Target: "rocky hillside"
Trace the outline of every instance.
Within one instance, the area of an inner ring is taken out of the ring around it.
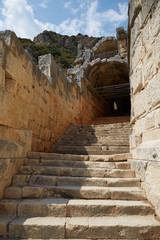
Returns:
[[[88,35],[83,35],[79,33],[78,35],[74,36],[75,35],[70,36],[58,34],[54,32],[50,31],[43,31],[45,32],[41,33],[35,37],[33,41],[29,39],[19,38],[22,43],[24,48],[30,53],[32,57],[34,62],[37,62],[38,58],[38,56],[43,55],[49,53],[51,53],[58,64],[64,69],[72,67],[74,65],[74,61],[77,55],[77,48],[78,44],[82,44],[84,46],[82,47],[92,48],[100,38],[92,37],[88,37]]]

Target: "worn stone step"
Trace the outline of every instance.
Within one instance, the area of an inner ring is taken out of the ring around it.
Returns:
[[[72,133],[66,134],[61,137],[60,137],[58,141],[62,141],[67,140],[71,141],[72,140],[77,140],[89,141],[94,143],[98,143],[100,140],[106,142],[111,143],[109,142],[125,140],[126,142],[129,138],[129,135],[132,133],[127,133],[126,131],[118,132],[110,132],[104,131],[106,132],[85,133]]]
[[[28,198],[37,198],[54,197],[58,197],[88,199],[103,199],[124,200],[145,200],[146,198],[145,192],[140,188],[136,187],[108,187],[86,186],[39,186],[33,185],[35,186],[15,186],[7,187],[4,194],[6,199],[7,198],[13,199]]]
[[[99,200],[67,199],[59,198],[61,199],[53,198],[46,198],[42,199],[33,199],[15,200],[5,199],[0,201],[0,214],[4,215],[5,214],[10,214],[21,217],[23,216],[42,217],[50,216],[59,217],[95,217],[106,216],[113,215],[111,216],[134,215],[145,215],[154,214],[154,210],[152,206],[148,203],[143,201],[136,201],[114,200]]]
[[[94,129],[101,129],[105,128],[107,129],[118,128],[116,129],[123,128],[131,128],[131,125],[127,122],[125,123],[114,123],[106,124],[102,124],[96,125],[98,124],[84,125],[74,125],[74,124],[69,126],[68,130],[75,130],[73,129],[79,130],[77,129],[82,130],[89,130],[87,131]]]
[[[129,146],[126,150],[122,149],[117,149],[117,152],[116,150],[112,151],[108,150],[105,150],[106,148],[103,150],[98,150],[100,151],[94,150],[88,150],[84,149],[82,151],[82,149],[80,150],[76,149],[78,150],[71,149],[73,148],[67,149],[68,150],[62,148],[60,149],[53,148],[53,152],[56,153],[71,154],[77,154],[78,156],[78,154],[82,155],[80,154],[87,155],[111,155],[123,153],[128,153],[129,149]]]
[[[55,153],[51,153],[33,152],[29,152],[28,154],[28,158],[35,159],[45,159],[62,160],[68,160],[85,161],[93,161],[110,162],[125,161],[130,158],[130,153],[115,154],[106,156],[107,155],[99,155],[101,156],[95,155],[85,155],[67,154]]]
[[[142,189],[134,187],[133,188],[131,187],[102,187],[84,186],[80,187],[74,186],[59,186],[58,188],[57,186],[58,194],[59,194],[63,197],[79,198],[90,199],[105,199],[124,200],[142,200],[146,199],[145,193]]]
[[[35,185],[33,184],[40,185],[44,185],[59,186],[63,185],[64,186],[73,185],[73,184],[77,186],[93,186],[112,187],[140,187],[141,185],[140,180],[137,178],[104,178],[88,177],[90,178],[84,177],[57,177],[53,176],[37,175],[18,175],[18,174],[13,177],[13,181],[12,184],[15,185],[19,186],[26,185]]]
[[[130,116],[116,116],[112,117],[106,116],[108,117],[99,117],[93,120],[92,125],[100,125],[109,124],[122,123],[130,125],[129,124],[130,120]]]
[[[62,167],[42,166],[38,166],[35,165],[31,166],[20,166],[19,171],[20,173],[27,174],[46,175],[59,176],[63,176],[82,177],[104,177],[111,178],[109,177],[116,178],[131,178],[135,177],[135,175],[134,171],[127,169],[115,169],[91,168],[78,168]]]
[[[85,131],[78,131],[74,130],[72,131],[67,131],[62,137],[62,138],[71,136],[70,137],[74,136],[73,137],[79,136],[88,137],[86,138],[91,137],[95,137],[95,136],[99,137],[103,137],[108,136],[106,137],[122,136],[126,136],[126,137],[132,133],[133,132],[129,129],[118,129],[120,130],[112,129],[103,129],[101,130]]]
[[[65,146],[63,147],[73,146],[75,148],[80,148],[85,147],[86,149],[90,149],[95,148],[97,150],[101,149],[102,146],[105,146],[111,149],[114,147],[115,148],[120,146],[122,148],[128,147],[129,145],[129,140],[127,141],[123,140],[119,141],[120,140],[109,142],[101,142],[103,141],[94,142],[81,139],[79,140],[75,139],[77,140],[66,140],[65,138],[65,140],[58,142],[54,144],[54,148],[55,147]]]
[[[48,159],[50,160],[44,159],[46,160],[40,159],[26,159],[25,161],[25,165],[30,165],[49,166],[62,167],[87,168],[97,168],[114,169],[130,169],[130,163],[128,162],[96,162],[86,161],[62,160],[56,160]]]
[[[50,217],[38,217],[28,218],[24,217],[20,218],[16,218],[6,225],[6,230],[8,227],[8,237],[34,239],[40,238],[43,239],[59,238],[63,239],[67,238],[76,239],[106,239],[106,235],[108,239],[160,239],[160,222],[155,219],[153,215],[145,216],[140,216],[136,215],[134,216],[102,217],[74,217],[70,218]]]
[[[70,140],[71,139],[66,139],[64,140],[63,140],[54,144],[54,147],[63,146],[70,146],[79,147],[94,148],[94,146],[97,150],[98,149],[103,146],[110,147],[110,148],[118,146],[124,147],[129,146],[129,140],[126,141],[125,139],[109,141],[107,142],[106,140],[105,142],[101,140],[99,140],[95,142],[94,139],[92,142],[90,139],[90,141],[82,139],[78,139],[74,140],[76,139]]]
[[[21,218],[17,218],[9,224],[9,237],[22,238],[28,238],[35,239],[40,238],[44,239],[49,238],[47,239],[54,238],[60,238],[64,239],[65,237],[65,228],[66,220],[65,218],[57,217],[58,218],[50,217],[45,217],[39,218],[41,217],[31,218],[27,218],[23,217]]]
[[[108,144],[120,141],[121,143],[124,140],[126,143],[129,139],[129,135],[131,134],[126,133],[122,132],[124,133],[111,133],[95,134],[73,134],[75,133],[71,134],[63,135],[62,137],[57,140],[57,142],[64,142],[68,140],[69,141],[73,141],[75,140],[76,142],[80,141],[89,142],[97,144],[100,142],[108,143]]]
[[[105,143],[105,141],[120,140],[122,139],[127,140],[129,137],[129,135],[124,133],[124,131],[120,134],[116,133],[108,134],[97,134],[95,139],[95,135],[93,134],[89,134],[85,133],[81,134],[76,134],[78,133],[74,134],[75,133],[71,134],[63,135],[60,139],[60,140],[64,140],[66,139],[70,140],[75,139],[82,139],[86,140],[85,139],[89,141],[92,141],[97,139],[98,140],[103,140]]]
[[[99,217],[87,218],[73,218],[67,219],[66,230],[66,236],[72,238],[84,238],[87,236],[92,239],[103,238],[113,239],[117,238],[120,239],[126,238],[133,239],[133,238],[140,239],[155,239],[160,237],[160,222],[156,220],[153,216],[120,216],[116,217],[105,217],[97,218]]]
[[[105,138],[105,137],[110,139],[115,138],[121,137],[124,138],[128,138],[128,137],[132,132],[129,130],[124,129],[118,130],[112,129],[114,130],[107,130],[95,131],[89,132],[85,131],[81,132],[75,131],[66,132],[60,139],[70,138],[73,139],[71,138],[81,137],[89,139],[89,137],[94,138],[92,139],[97,138],[101,138],[101,137]]]
[[[73,149],[73,150],[82,151],[84,150],[89,151],[89,150],[96,151],[111,150],[111,151],[115,150],[115,151],[119,149],[123,150],[127,149],[128,151],[129,144],[124,146],[120,145],[115,146],[113,145],[109,146],[105,145],[101,145],[97,146],[99,145],[94,146],[90,145],[91,146],[80,146],[76,145],[78,146],[72,145],[64,145],[58,144],[60,145],[55,145],[55,149],[62,150],[60,149],[64,150],[68,150]]]
[[[114,123],[112,124],[108,124],[92,125],[83,125],[85,126],[77,125],[70,125],[68,129],[67,130],[67,131],[76,130],[87,131],[91,131],[99,129],[119,129],[124,128],[131,129],[131,125],[127,123]]]
[[[112,130],[114,131],[106,130],[100,131],[88,132],[82,131],[84,132],[78,132],[74,131],[70,132],[66,132],[64,135],[60,137],[60,139],[71,138],[71,139],[77,137],[84,137],[85,135],[86,139],[88,139],[93,138],[93,140],[95,136],[98,138],[104,138],[102,139],[106,140],[105,137],[108,139],[112,140],[112,138],[113,138],[117,139],[122,137],[123,138],[128,138],[128,137],[130,130],[127,130],[123,129],[119,131]]]
[[[125,148],[127,149],[122,149],[120,148],[116,150],[111,150],[113,151],[106,149],[109,147],[104,146],[100,147],[102,148],[101,150],[97,150],[93,148],[92,150],[84,148],[82,149],[84,150],[76,149],[72,148],[72,146],[68,146],[67,148],[63,148],[63,146],[59,146],[61,147],[57,147],[53,148],[53,151],[56,153],[61,153],[59,152],[66,154],[64,153],[78,154],[82,154],[80,153],[87,154],[102,155],[106,154],[110,155],[114,153],[112,152],[117,153],[124,153],[129,151],[129,147]]]

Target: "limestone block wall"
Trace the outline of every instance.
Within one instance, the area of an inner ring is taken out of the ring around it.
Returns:
[[[50,72],[52,73],[49,79],[46,77],[36,65],[32,63],[30,56],[25,52],[21,44],[15,34],[9,31],[0,32],[0,199],[2,196],[4,187],[10,184],[12,176],[17,170],[19,166],[24,163],[24,159],[27,155],[28,151],[49,151],[54,142],[63,134],[68,127],[70,123],[81,124],[89,124],[95,117],[103,115],[108,106],[102,101],[97,96],[93,89],[88,85],[87,81],[82,80],[81,89],[76,83],[68,82],[62,72],[59,72],[58,67],[52,58],[52,60]]]
[[[150,200],[156,208],[157,213],[160,217],[160,13],[160,0],[130,0],[129,5],[129,24],[128,28],[129,36],[130,75],[131,95],[131,120],[133,128],[133,133],[130,139],[130,146],[133,160],[131,160],[133,168],[135,169],[137,174],[141,179],[144,187]]]

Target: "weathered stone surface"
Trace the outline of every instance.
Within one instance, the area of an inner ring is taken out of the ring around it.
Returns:
[[[146,1],[136,1],[130,0],[129,9],[129,30],[130,44],[129,48],[130,56],[130,80],[132,89],[131,94],[133,133],[130,139],[130,146],[133,159],[131,162],[132,167],[135,171],[137,176],[141,178],[142,184],[146,191],[147,196],[155,207],[158,216],[160,212],[158,192],[159,186],[156,180],[155,180],[159,166],[160,155],[159,148],[159,107],[160,99],[159,88],[160,90],[159,73],[160,69],[159,62],[159,54],[160,46],[159,42],[160,20],[158,13],[160,10],[160,2],[156,0]],[[155,173],[155,178],[153,176]]]
[[[135,160],[130,159],[129,161],[131,162],[132,169],[134,169],[136,173],[137,177],[138,177],[141,179],[142,183],[142,187],[145,189],[147,196],[154,206],[155,206],[157,215],[159,216],[160,213],[159,208],[159,199],[160,201],[159,194],[159,181],[157,181],[157,179],[159,175],[160,164],[159,161],[153,161],[155,160],[149,161],[142,161],[141,159]]]
[[[4,199],[5,200],[1,200],[0,203],[0,214],[4,215],[9,214],[15,215],[16,217],[17,211],[17,207],[20,202],[20,200],[12,200],[12,201]]]
[[[4,197],[10,199],[20,199],[22,197],[22,193],[23,189],[22,187],[9,187],[5,189],[4,193]]]
[[[90,155],[89,157],[91,161],[100,161],[111,162],[122,161],[126,160],[131,156],[129,155],[131,154],[127,153],[122,154],[124,153],[120,154],[116,154],[112,155],[105,156],[107,155],[102,156],[104,155],[99,155],[99,156],[97,155],[93,156],[95,155]]]
[[[154,219],[155,218],[149,216],[146,218],[140,216],[130,217],[125,217],[122,216],[118,217],[105,217],[98,219],[100,218],[82,218],[82,221],[79,220],[79,218],[72,218],[67,221],[66,229],[67,237],[76,238],[83,237],[87,234],[88,237],[93,238],[105,238],[106,236],[110,239],[114,238],[121,239],[124,237],[128,238],[130,237],[139,239],[147,237],[151,237],[156,238],[155,239],[159,237],[159,233],[160,223]],[[151,223],[150,227],[147,226]]]
[[[58,66],[55,61],[51,54],[47,54],[40,56],[38,60],[39,60],[38,62],[40,70],[46,75],[48,79],[51,84],[51,85],[55,86],[58,76],[59,73]]]
[[[8,140],[4,140],[0,139],[0,147],[1,151],[0,154],[0,158],[18,158],[19,156],[24,157],[25,157],[26,153],[25,152],[25,144],[21,144]]]
[[[4,69],[0,66],[0,88],[5,88],[5,73]]]
[[[5,216],[1,215],[0,218],[0,236],[8,236],[8,225],[14,218],[14,216],[8,216],[10,215],[6,216],[8,215]]]
[[[10,237],[27,238],[32,238],[33,235],[35,239],[38,238],[64,238],[65,234],[65,227],[64,229],[65,223],[65,219],[63,218],[57,218],[48,217],[44,218],[27,218],[29,219],[23,218],[18,218],[11,222],[9,229],[9,235]]]
[[[35,201],[36,200],[27,199],[22,202],[18,205],[18,216],[23,217],[25,214],[25,216],[44,217],[48,216],[61,217],[66,217],[66,214],[67,204],[69,200],[67,199],[61,199],[50,198],[46,199],[38,199]]]
[[[25,159],[24,158],[18,159],[14,159],[15,158],[11,159],[0,159],[0,187],[1,185],[0,192],[0,200],[3,196],[3,192],[5,188],[11,184],[13,175],[16,174],[19,168],[19,166],[23,165],[25,161]]]

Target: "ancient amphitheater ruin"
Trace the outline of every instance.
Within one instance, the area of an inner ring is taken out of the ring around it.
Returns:
[[[0,200],[0,239],[97,239],[160,239],[160,13],[160,0],[129,0],[129,19],[127,32],[122,28],[118,28],[116,37],[107,37],[102,39],[91,49],[83,49],[81,45],[78,46],[78,54],[75,67],[68,70],[66,77],[59,68],[50,53],[40,57],[38,66],[33,63],[30,56],[23,48],[15,34],[10,31],[0,31]]]

